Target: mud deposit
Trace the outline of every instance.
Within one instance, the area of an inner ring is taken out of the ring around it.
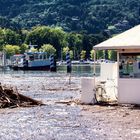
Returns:
[[[78,105],[74,102],[66,103],[58,103],[61,101],[67,101],[80,99],[80,77],[72,77],[71,85],[68,84],[68,77],[65,75],[57,76],[47,76],[43,77],[35,75],[26,75],[1,75],[0,79],[1,83],[13,86],[17,86],[18,89],[21,94],[26,95],[32,98],[43,101],[46,105],[36,107],[26,108],[0,109],[0,139],[3,140],[135,140],[140,139],[140,108],[134,108],[122,106],[86,106]]]

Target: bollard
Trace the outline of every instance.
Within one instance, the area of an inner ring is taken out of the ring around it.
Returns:
[[[71,65],[70,55],[68,51],[66,54],[67,69],[67,73],[71,73],[72,70]]]
[[[28,65],[28,60],[26,60],[26,56],[24,54],[23,58],[23,62],[24,70],[27,69]]]
[[[50,71],[52,72],[56,72],[56,61],[53,54],[50,56]]]
[[[68,51],[66,54],[67,69],[67,73],[69,73],[69,86],[71,83],[71,70],[72,72],[71,64],[70,55]]]

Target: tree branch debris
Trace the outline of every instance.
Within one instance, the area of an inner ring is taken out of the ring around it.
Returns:
[[[21,107],[29,107],[38,105],[42,105],[44,104],[40,101],[38,101],[29,97],[25,96],[21,94],[19,94],[17,89],[14,89],[11,87],[2,86],[0,82],[0,108],[5,108],[10,107],[8,108]]]

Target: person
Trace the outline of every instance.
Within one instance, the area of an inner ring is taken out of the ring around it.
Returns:
[[[124,61],[123,59],[119,66],[119,74],[120,78],[122,78],[124,73],[124,68],[123,70],[124,65]]]

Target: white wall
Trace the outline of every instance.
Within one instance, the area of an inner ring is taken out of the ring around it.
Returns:
[[[140,104],[140,79],[135,79],[129,78],[131,79],[127,78],[128,79],[124,78],[119,78],[118,83],[118,102],[121,103],[136,104]]]
[[[118,79],[117,66],[119,64],[115,63],[101,63],[101,70],[100,81],[106,81],[106,82],[104,87],[106,92],[106,96],[112,101],[116,100],[116,99],[118,92],[118,88],[117,90],[118,86],[118,81],[117,81]]]
[[[117,63],[101,63],[101,70],[100,74],[101,72],[100,76],[102,80],[110,80],[114,79],[117,80],[117,74],[118,76],[117,71]]]
[[[95,103],[95,99],[94,101],[95,97],[94,94],[95,96],[95,81],[94,80],[96,79],[92,78],[84,77],[86,78],[82,78],[81,81],[81,93],[82,91],[81,96],[81,103],[88,104],[94,104]]]
[[[100,85],[104,88],[105,92],[105,94],[104,94],[106,99],[110,101],[112,101],[116,100],[117,92],[117,63],[101,63],[101,72],[100,77],[96,77],[95,80],[93,76],[93,78],[88,78],[86,77],[81,79],[81,92],[82,90],[81,97],[81,102],[86,104],[93,103],[94,105],[94,94],[95,90],[98,92],[97,88],[99,84]],[[105,84],[100,84],[103,82]],[[99,89],[99,93],[96,94],[99,94],[100,92],[100,90]]]

